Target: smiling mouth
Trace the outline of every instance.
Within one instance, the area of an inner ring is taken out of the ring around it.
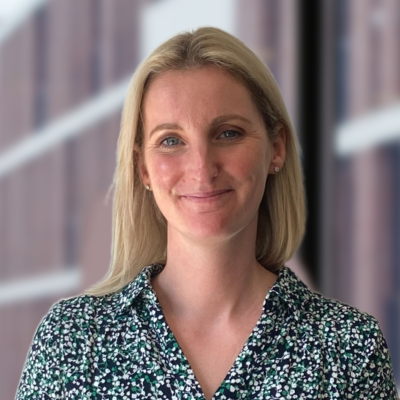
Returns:
[[[211,199],[216,198],[224,194],[228,193],[232,191],[231,189],[221,189],[223,190],[219,190],[202,192],[186,193],[188,194],[181,195],[181,197],[191,200],[198,201]]]

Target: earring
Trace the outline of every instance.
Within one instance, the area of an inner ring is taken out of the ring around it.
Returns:
[[[146,190],[150,190],[150,186],[148,184],[146,185],[145,186]]]
[[[280,168],[279,170],[279,167],[276,167],[274,168],[275,172],[279,172]]]

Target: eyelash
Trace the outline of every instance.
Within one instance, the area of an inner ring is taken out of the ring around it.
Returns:
[[[167,137],[162,140],[160,144],[161,146],[162,147],[167,148],[176,147],[173,145],[168,145],[163,142],[165,142],[170,139],[175,139],[179,141],[180,142],[182,141],[179,138],[171,136],[172,137]]]
[[[238,131],[234,129],[228,129],[224,131],[218,136],[222,136],[224,133],[229,132],[233,132],[237,135],[234,137],[230,137],[224,139],[230,140],[234,140],[240,137],[241,136],[243,135]]]
[[[234,129],[226,129],[228,130],[224,130],[218,137],[220,137],[227,132],[233,132],[235,133],[235,137],[226,137],[223,139],[230,140],[235,140],[242,136],[242,133]],[[178,137],[170,136],[163,139],[162,140],[160,144],[161,147],[166,148],[170,148],[174,147],[179,144],[180,143],[178,143],[175,145],[169,145],[165,144],[166,141],[170,139],[174,139],[178,140],[178,142],[183,142]]]

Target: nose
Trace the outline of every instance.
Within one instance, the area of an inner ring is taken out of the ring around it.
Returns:
[[[189,153],[187,170],[190,174],[190,177],[200,183],[205,184],[210,184],[217,177],[219,170],[219,164],[218,155],[216,149],[214,149],[210,143],[198,143],[194,145]]]

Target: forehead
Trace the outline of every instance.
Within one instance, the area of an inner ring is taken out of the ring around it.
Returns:
[[[194,70],[186,70],[170,71],[162,73],[153,79],[149,85],[143,101],[143,110],[145,126],[167,122],[177,122],[170,119],[178,120],[185,119],[189,122],[204,120],[211,120],[223,114],[239,114],[249,118],[261,118],[251,97],[250,91],[239,81],[227,72],[213,67],[204,67]]]

